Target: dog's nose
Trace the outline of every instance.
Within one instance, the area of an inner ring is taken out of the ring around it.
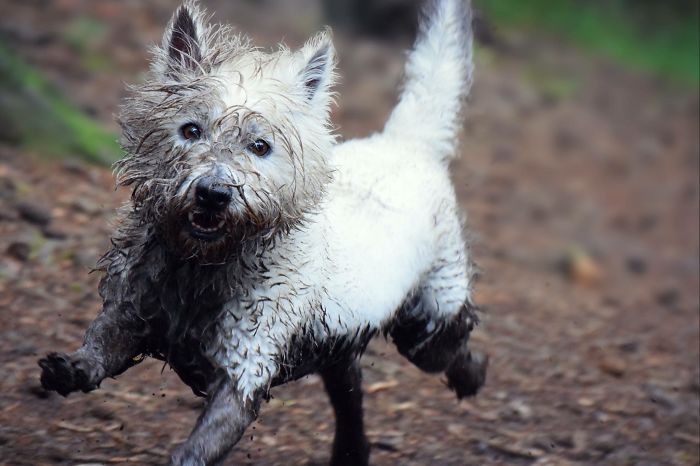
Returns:
[[[202,177],[197,183],[195,187],[195,202],[197,206],[208,211],[217,212],[226,208],[230,202],[232,197],[231,189],[223,184],[220,180],[214,177]]]

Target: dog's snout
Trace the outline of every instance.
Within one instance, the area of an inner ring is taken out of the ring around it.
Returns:
[[[231,188],[222,183],[220,179],[213,177],[204,177],[199,180],[195,187],[195,201],[197,206],[208,211],[220,211],[226,208],[230,202],[232,197]]]

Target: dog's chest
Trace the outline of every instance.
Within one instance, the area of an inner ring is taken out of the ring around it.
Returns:
[[[339,306],[327,296],[322,288],[302,286],[294,280],[269,287],[261,287],[253,292],[245,299],[236,299],[225,304],[217,330],[208,346],[208,355],[215,367],[225,370],[247,397],[256,391],[289,381],[317,371],[336,361],[362,351],[376,330],[367,326],[357,327],[354,318],[345,323],[339,317],[339,310],[329,308]]]
[[[289,346],[295,335],[307,334],[312,308],[317,306],[317,301],[311,292],[299,293],[293,290],[288,285],[282,284],[274,289],[255,290],[243,299],[234,299],[224,304],[223,311],[215,333],[207,345],[209,358],[217,368],[225,370],[232,379],[236,381],[240,390],[246,395],[251,395],[256,390],[270,386],[280,367],[284,363]]]

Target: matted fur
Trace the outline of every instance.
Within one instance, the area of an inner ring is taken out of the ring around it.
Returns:
[[[401,353],[425,372],[444,372],[458,397],[473,395],[483,383],[486,361],[468,351],[467,339],[476,321],[471,295],[472,266],[463,237],[462,219],[446,163],[455,156],[462,104],[472,83],[471,11],[463,0],[437,0],[430,3],[407,66],[404,90],[382,133],[337,145],[328,114],[333,97],[335,55],[329,31],[322,31],[295,53],[284,47],[267,54],[224,26],[211,26],[195,2],[188,1],[176,11],[154,56],[150,75],[144,83],[133,87],[120,112],[125,156],[116,166],[117,183],[133,187],[131,202],[122,210],[111,248],[101,260],[103,311],[88,329],[83,347],[71,355],[52,354],[41,361],[43,386],[64,393],[93,390],[104,377],[118,375],[147,354],[167,361],[195,393],[209,397],[208,405],[188,441],[174,453],[171,464],[212,464],[222,459],[254,419],[271,386],[320,371],[333,402],[338,423],[332,465],[367,465],[369,452],[362,425],[359,368],[355,361],[374,334],[390,335]],[[193,215],[204,215],[194,192],[203,179],[232,195],[221,211],[206,213],[221,225],[209,240],[197,233]],[[270,153],[257,157],[249,144],[262,139],[269,143]],[[202,137],[187,139],[181,128],[194,123]]]
[[[269,54],[253,47],[246,37],[233,34],[227,26],[205,24],[205,16],[194,1],[188,1],[176,12],[167,29],[162,45],[153,49],[153,65],[146,82],[132,87],[118,117],[123,130],[122,145],[127,155],[116,164],[117,183],[133,187],[131,212],[141,218],[139,222],[153,224],[172,246],[181,248],[182,257],[200,257],[212,262],[223,262],[237,254],[241,245],[253,239],[252,249],[301,223],[308,212],[317,206],[332,175],[327,160],[335,140],[328,117],[332,96],[330,89],[335,78],[333,71],[335,57],[328,30],[320,33],[295,54],[283,46],[276,52]],[[188,190],[193,180],[209,169],[226,166],[227,181],[237,192],[242,201],[239,211],[227,216],[228,241],[207,249],[177,233],[183,228],[179,223],[189,207]],[[276,173],[264,172],[254,160],[239,155],[256,132],[266,134],[275,149]],[[171,40],[184,10],[193,24],[195,38],[184,37],[186,50],[182,59],[173,54]],[[178,141],[177,128],[191,120],[208,128],[207,140],[195,145]],[[315,85],[314,94],[309,96],[309,82]]]

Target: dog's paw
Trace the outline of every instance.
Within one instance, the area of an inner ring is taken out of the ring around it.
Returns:
[[[204,461],[197,457],[190,451],[183,446],[179,446],[172,455],[168,466],[205,466]]]
[[[487,367],[488,367],[488,356],[475,352],[470,352],[464,357],[460,357],[456,358],[446,371],[449,389],[452,389],[460,400],[465,397],[474,396],[485,383]]]
[[[49,353],[46,357],[39,360],[38,363],[42,370],[41,379],[41,383],[44,389],[58,392],[61,396],[66,396],[71,392],[79,390],[86,392],[93,390],[98,386],[91,382],[83,360],[71,358],[71,356],[61,353]]]

